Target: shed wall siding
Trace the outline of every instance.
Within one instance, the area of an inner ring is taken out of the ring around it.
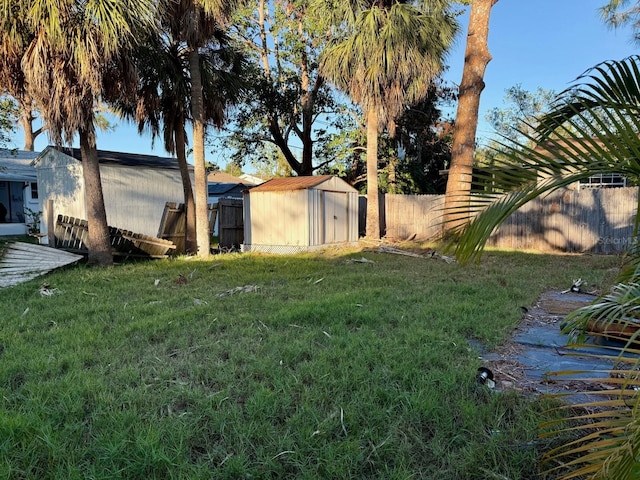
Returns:
[[[352,187],[347,183],[337,177],[333,177],[328,180],[315,187],[316,188],[321,190],[330,191],[350,193],[354,191],[353,187]]]
[[[324,232],[322,218],[323,215],[322,194],[321,190],[312,189],[307,190],[308,194],[309,209],[306,216],[309,227],[309,241],[308,245],[312,246],[321,245],[323,242]]]
[[[156,237],[166,202],[184,202],[184,196],[179,171],[175,170],[130,167],[106,165],[100,166],[108,225]]]
[[[84,189],[84,183],[81,164],[75,160],[54,150],[48,150],[40,160],[37,167],[37,172],[39,195],[42,202],[43,218],[45,219],[52,215],[56,216],[60,214],[86,219],[86,211]],[[49,212],[47,200],[53,200],[53,212]]]
[[[266,192],[258,192],[250,193],[250,203],[251,213],[249,217],[251,231],[249,238],[253,244],[282,245],[308,245],[309,233],[308,224],[306,220],[306,214],[308,207],[308,200],[306,191],[298,191]]]

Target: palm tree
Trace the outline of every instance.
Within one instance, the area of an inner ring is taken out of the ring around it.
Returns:
[[[624,25],[628,25],[630,24],[635,32],[634,35],[635,42],[640,41],[640,1],[622,0],[608,0],[607,4],[600,8],[600,11],[603,19],[606,23],[615,28]]]
[[[88,234],[89,264],[105,266],[113,263],[96,148],[94,107],[99,99],[109,100],[119,97],[127,87],[135,84],[127,54],[135,39],[135,35],[152,27],[157,2],[150,0],[131,2],[96,0],[58,2],[46,1],[3,2],[0,6],[0,26],[4,48],[11,46],[22,48],[25,40],[30,34],[30,40],[21,61],[21,68],[25,78],[28,92],[39,106],[52,141],[59,145],[72,142],[77,133],[79,139],[83,163],[83,174],[89,230]]]
[[[518,145],[504,142],[499,168],[486,175],[504,194],[479,193],[472,196],[469,208],[459,209],[471,221],[461,232],[456,248],[457,257],[463,261],[478,259],[489,236],[505,219],[528,201],[596,174],[617,173],[627,177],[633,185],[640,183],[640,57],[634,56],[621,61],[611,61],[600,64],[584,73],[571,87],[560,94],[549,112],[539,119],[540,123],[528,137],[534,144]],[[585,414],[576,416],[569,430],[582,433],[581,438],[548,453],[545,459],[552,464],[560,462],[570,469],[563,479],[587,474],[592,478],[638,478],[640,446],[640,402],[640,378],[627,372],[622,379],[618,376],[623,369],[615,367],[609,379],[597,378],[598,382],[615,386],[607,393],[616,397],[610,400],[594,401],[591,406],[598,408],[597,414],[587,408]],[[629,334],[624,335],[625,328],[638,326],[640,298],[640,247],[634,246],[630,250],[626,266],[615,287],[592,305],[579,309],[571,315],[565,328],[579,342],[585,333],[601,332],[613,327],[624,334],[610,334],[628,343],[618,352],[607,351],[605,356],[636,369],[640,360],[617,356],[636,349],[629,341]],[[635,216],[634,239],[639,235],[640,207]],[[558,434],[558,425],[552,423],[552,434]]]
[[[456,212],[455,206],[468,200],[473,169],[476,136],[480,98],[485,85],[484,78],[486,67],[492,58],[488,48],[489,23],[491,10],[498,0],[472,0],[469,21],[463,73],[459,91],[458,104],[454,129],[451,159],[445,197],[445,208],[448,230],[452,230],[461,225],[461,219],[454,216],[452,212]]]
[[[210,238],[208,217],[206,169],[204,148],[206,127],[206,118],[201,61],[201,53],[214,33],[227,23],[237,5],[237,0],[177,0],[174,4],[175,8],[184,13],[184,21],[180,35],[180,40],[185,42],[189,52],[189,69],[191,84],[191,114],[193,126],[193,146],[194,174],[196,209],[196,225],[198,252],[198,256],[205,257],[210,254]]]
[[[378,166],[377,145],[378,133],[386,126],[394,136],[394,121],[406,106],[420,100],[426,95],[431,81],[442,70],[442,61],[459,27],[453,16],[448,12],[448,1],[425,2],[423,8],[404,2],[394,2],[385,0],[361,2],[350,8],[343,4],[327,16],[333,16],[334,24],[349,28],[346,38],[338,38],[322,52],[320,60],[320,72],[361,106],[365,114],[367,129],[367,222],[366,237],[373,239],[380,239],[378,184]]]
[[[34,104],[26,89],[26,82],[21,66],[21,61],[26,49],[33,39],[33,34],[19,16],[19,9],[17,4],[11,6],[15,30],[12,32],[0,31],[0,93],[7,93],[17,102],[16,115],[24,130],[25,142],[24,150],[33,151],[35,137],[42,132],[42,128],[34,131],[33,126],[34,117],[33,112]]]
[[[139,77],[138,102],[118,105],[120,113],[137,121],[140,133],[148,127],[154,139],[162,133],[165,150],[177,156],[183,186],[186,215],[185,252],[197,253],[195,203],[190,173],[186,155],[187,138],[185,128],[187,122],[191,121],[191,110],[190,106],[191,88],[189,74],[189,52],[184,43],[178,40],[185,20],[185,12],[178,11],[180,4],[172,3],[162,17],[160,32],[145,40],[136,53],[136,63]],[[203,74],[205,114],[206,120],[219,127],[224,123],[226,107],[236,101],[242,87],[240,75],[244,68],[244,58],[229,46],[227,36],[220,30],[215,30],[206,49],[201,52],[201,70]]]

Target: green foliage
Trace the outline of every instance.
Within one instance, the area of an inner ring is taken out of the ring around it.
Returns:
[[[564,187],[598,173],[618,173],[636,182],[640,177],[640,152],[638,102],[640,96],[638,58],[633,57],[620,62],[608,62],[598,65],[577,79],[576,85],[561,93],[548,114],[541,118],[534,135],[524,133],[527,144],[514,145],[506,141],[500,143],[501,157],[496,160],[491,171],[480,175],[479,179],[493,184],[498,192],[508,192],[503,195],[489,192],[471,197],[469,205],[459,207],[474,219],[464,231],[455,249],[460,258],[466,261],[479,256],[486,241],[494,229],[512,213],[531,199],[553,190]]]
[[[441,109],[443,105],[452,103],[455,99],[455,94],[453,90],[436,78],[429,88],[427,96],[422,100],[406,109],[396,121],[396,136],[404,152],[404,157],[398,166],[398,176],[400,180],[397,187],[397,193],[419,194],[426,193],[444,193],[446,188],[446,178],[441,175],[441,171],[449,168],[451,160],[451,149],[453,138],[453,120],[443,118]]]
[[[327,130],[332,129],[343,110],[334,92],[327,86],[317,70],[317,56],[326,41],[326,32],[320,29],[316,19],[308,13],[306,2],[265,2],[264,11],[260,12],[260,5],[248,4],[237,12],[234,22],[234,37],[237,44],[253,62],[253,69],[244,77],[251,86],[246,90],[241,103],[232,113],[231,122],[225,131],[227,135],[208,140],[217,148],[224,148],[233,151],[230,160],[238,165],[257,164],[271,157],[273,145],[279,149],[292,169],[301,175],[310,175],[316,169],[332,161],[318,144],[326,138]]]
[[[238,165],[232,162],[230,162],[224,167],[223,171],[231,175],[238,177],[243,174],[242,168]]]
[[[221,255],[206,261],[183,258],[125,264],[105,269],[73,268],[0,291],[3,327],[0,331],[0,397],[0,476],[8,478],[92,478],[96,479],[201,478],[212,479],[277,478],[404,479],[411,477],[445,479],[536,478],[535,460],[546,443],[536,440],[536,424],[545,406],[514,394],[492,392],[474,383],[478,353],[466,343],[471,336],[491,346],[503,341],[520,319],[520,305],[529,305],[544,289],[566,285],[567,279],[587,276],[606,286],[615,259],[602,257],[550,256],[503,253],[489,254],[481,267],[468,268],[439,261],[353,250],[293,256]],[[39,294],[41,282],[47,282],[52,296]],[[237,286],[257,286],[242,293],[230,294]],[[357,263],[364,255],[375,264]]]
[[[640,2],[636,0],[609,0],[600,10],[602,18],[604,22],[615,28],[625,25],[631,25],[634,31],[634,39],[636,42],[640,41]]]
[[[0,99],[0,148],[5,147],[11,142],[11,136],[15,131],[15,126],[17,119],[17,107],[13,99],[3,96]]]
[[[532,135],[537,123],[537,118],[548,112],[556,95],[555,91],[538,88],[534,93],[523,89],[521,83],[505,90],[504,104],[507,104],[503,108],[495,107],[489,110],[485,118],[501,138],[517,144],[527,143],[528,138]]]
[[[611,61],[600,64],[579,77],[573,86],[560,94],[547,114],[541,117],[533,133],[522,132],[527,144],[502,144],[504,160],[497,163],[491,175],[485,174],[484,179],[493,182],[504,194],[478,193],[470,199],[470,208],[458,207],[475,216],[463,231],[456,247],[459,258],[465,261],[478,257],[491,232],[512,213],[531,199],[598,173],[618,173],[636,182],[640,177],[640,58],[634,56],[621,61]],[[565,411],[580,408],[568,421],[564,419],[543,425],[550,428],[548,436],[565,439],[545,456],[545,464],[549,471],[568,479],[577,477],[629,479],[637,478],[640,470],[638,439],[640,435],[640,378],[634,372],[640,365],[638,358],[628,355],[640,353],[637,348],[638,309],[640,304],[638,246],[633,244],[628,259],[617,286],[591,305],[580,309],[569,316],[566,328],[579,342],[588,337],[604,337],[622,342],[618,348],[608,348],[600,343],[604,358],[615,360],[617,365],[597,379],[585,379],[586,384],[593,384],[593,391],[587,392],[592,397],[578,405],[562,407]],[[640,211],[636,211],[634,238],[637,237]],[[555,372],[559,376],[577,372]]]
[[[25,213],[28,221],[26,222],[28,229],[28,234],[35,234],[40,233],[40,227],[41,219],[43,214],[42,211],[35,211],[29,208],[25,207]]]
[[[370,108],[377,109],[381,124],[390,126],[406,105],[413,104],[424,97],[431,82],[442,70],[442,59],[456,34],[458,25],[446,9],[438,10],[432,4],[433,12],[426,12],[419,7],[404,3],[394,3],[390,5],[363,5],[348,28],[346,38],[337,37],[321,56],[321,71],[366,112]]]
[[[380,193],[411,194],[443,193],[446,186],[446,178],[441,175],[440,171],[448,168],[450,162],[453,125],[453,121],[442,117],[441,107],[455,100],[454,92],[438,78],[430,86],[426,97],[414,105],[408,106],[395,121],[395,137],[391,138],[387,132],[380,133],[378,153]],[[347,125],[342,125],[337,133],[330,134],[325,148],[336,161],[321,170],[319,172],[337,175],[364,193],[366,189],[365,175],[366,169],[366,140],[364,132],[351,116],[345,118],[351,122]]]

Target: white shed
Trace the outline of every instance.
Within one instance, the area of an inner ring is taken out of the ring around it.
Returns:
[[[318,176],[279,178],[270,180],[245,192],[244,197],[244,251],[260,251],[274,253],[292,253],[335,245],[351,244],[358,241],[358,191],[336,176]]]
[[[171,158],[99,150],[98,154],[105,206],[107,217],[107,223],[111,226],[151,236],[157,236],[162,215],[166,202],[184,203],[182,183],[177,159]],[[50,213],[54,215],[54,219],[60,214],[83,219],[87,219],[80,150],[66,148],[60,150],[49,145],[35,161],[41,202],[43,207],[43,218],[47,218]],[[48,212],[50,199],[53,203],[53,212]]]

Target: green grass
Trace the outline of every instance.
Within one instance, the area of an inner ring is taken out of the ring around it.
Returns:
[[[536,440],[536,425],[544,406],[513,393],[495,393],[473,383],[479,355],[467,342],[471,336],[492,347],[505,340],[521,316],[520,306],[530,305],[545,288],[566,288],[580,276],[592,287],[606,288],[615,273],[616,258],[587,256],[554,256],[493,252],[479,266],[463,267],[438,260],[347,250],[299,256],[222,255],[203,261],[183,258],[126,264],[107,269],[72,268],[0,292],[0,478],[42,478],[371,479],[535,479],[536,463],[545,445]],[[250,284],[258,291],[219,296],[232,289]],[[45,280],[57,293],[43,297],[38,289]],[[365,255],[376,264],[351,263]]]

